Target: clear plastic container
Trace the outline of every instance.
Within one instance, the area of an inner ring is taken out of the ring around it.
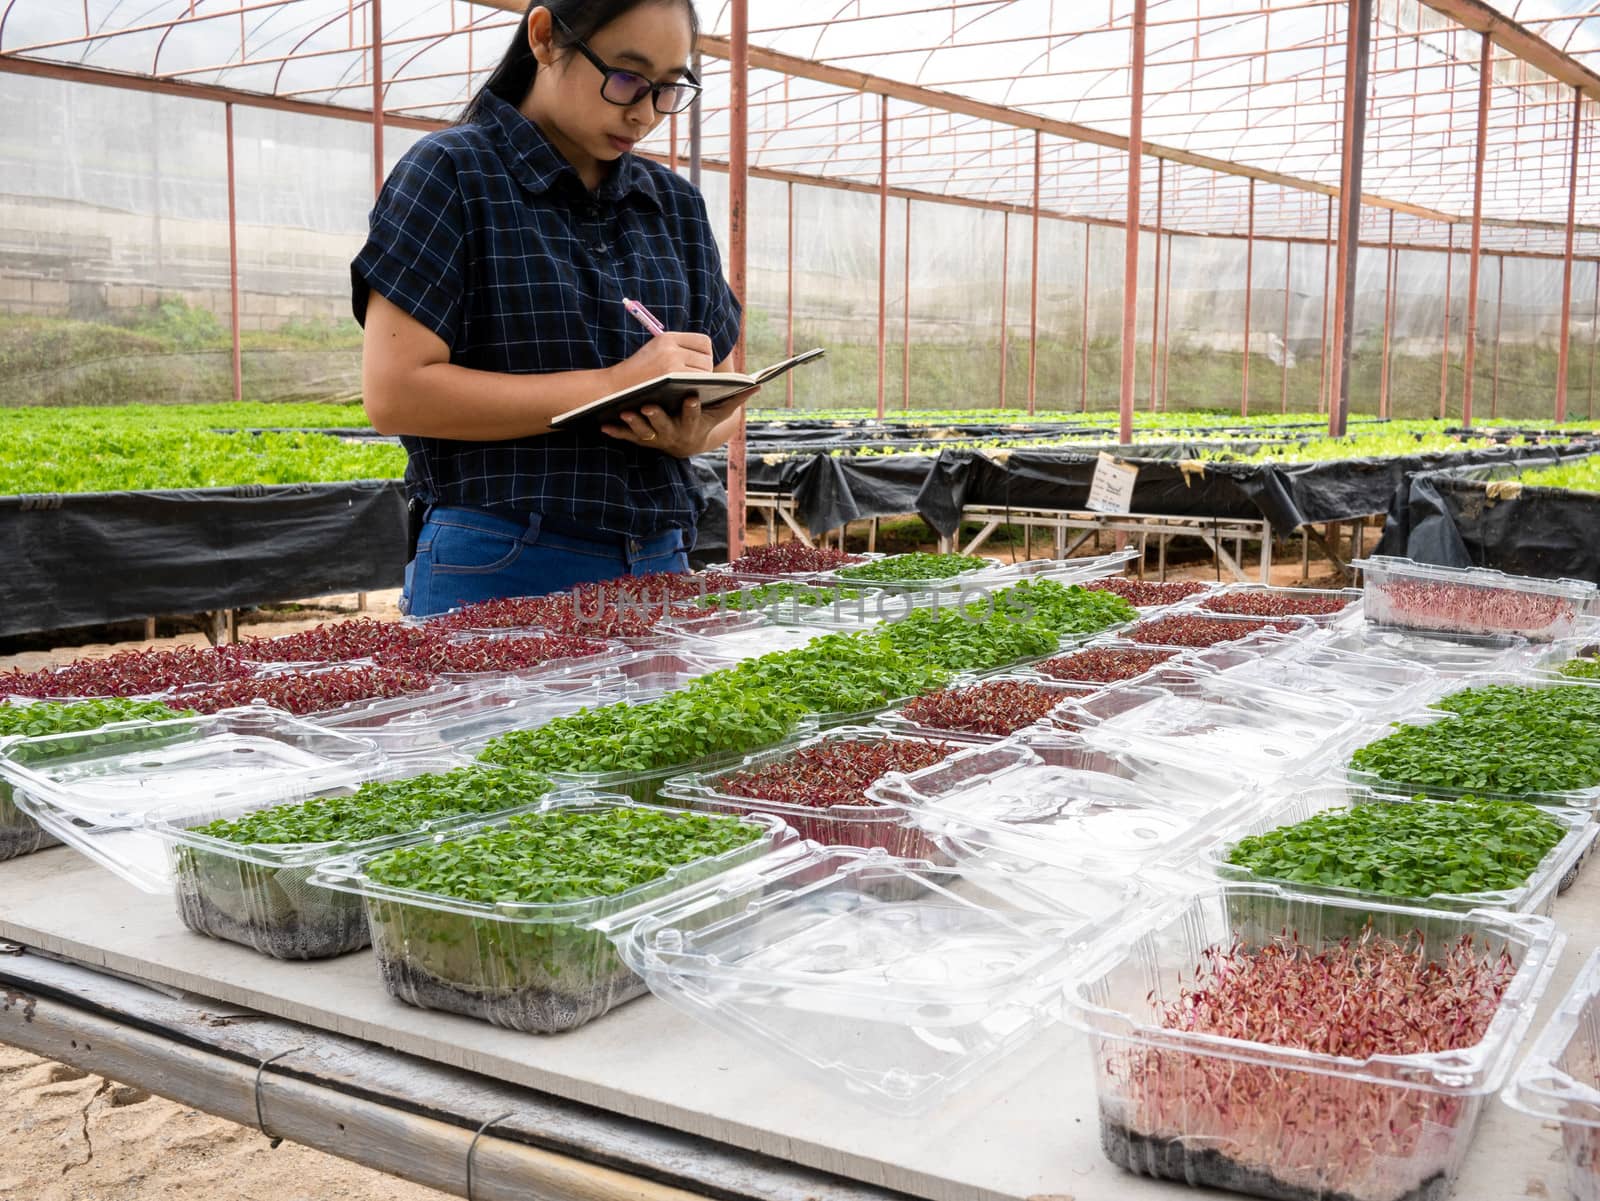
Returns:
[[[1353,588],[1325,589],[1278,587],[1259,584],[1233,583],[1207,596],[1194,598],[1185,607],[1208,614],[1217,615],[1249,616],[1257,620],[1277,620],[1281,618],[1238,613],[1230,614],[1225,607],[1235,598],[1265,597],[1292,600],[1311,598],[1339,606],[1335,612],[1296,614],[1316,626],[1325,627],[1347,622],[1359,615],[1359,606],[1363,598],[1362,590]]]
[[[1572,579],[1542,579],[1512,575],[1486,568],[1444,568],[1394,556],[1374,556],[1351,563],[1363,572],[1365,595],[1364,610],[1367,621],[1382,627],[1425,630],[1478,635],[1515,634],[1536,642],[1547,642],[1570,635],[1596,595],[1596,584]]]
[[[1215,770],[1223,766],[1240,777],[1266,781],[1296,772],[1338,752],[1363,729],[1361,715],[1349,705],[1328,697],[1310,696],[1184,668],[1159,669],[1151,684],[1117,685],[1062,708],[1059,718],[1077,723],[1090,747],[1133,754],[1173,765]]]
[[[769,654],[803,648],[823,632],[800,624],[779,624],[763,620],[763,624],[707,636],[684,634],[682,646],[689,653],[704,653],[734,660],[755,659]]]
[[[1478,636],[1419,631],[1384,630],[1367,624],[1347,629],[1340,628],[1328,632],[1318,640],[1318,645],[1332,651],[1388,660],[1425,668],[1439,676],[1460,677],[1486,672],[1513,670],[1530,662],[1532,650],[1528,640],[1516,635]]]
[[[719,890],[650,914],[618,938],[622,955],[659,998],[766,1055],[778,1055],[876,1108],[900,1115],[920,1113],[984,1074],[1058,1018],[1064,984],[1086,942],[1112,926],[1142,895],[1130,881],[1082,881],[1073,898],[1032,894],[1027,879],[969,869],[957,871],[852,848],[821,848],[801,843],[765,860]]]
[[[535,683],[544,679],[569,677],[579,673],[594,673],[632,653],[632,649],[619,640],[594,638],[585,640],[597,644],[597,648],[590,654],[549,659],[530,667],[482,672],[440,672],[438,677],[450,684],[480,684],[492,687],[500,680],[505,679]],[[482,641],[510,641],[548,636],[498,631],[492,634],[461,635],[451,640],[457,643],[468,643]]]
[[[328,730],[275,709],[254,707],[171,721],[117,723],[92,731],[12,740],[0,749],[0,778],[12,785],[19,807],[51,834],[147,892],[169,891],[171,878],[164,846],[144,825],[147,814],[158,808],[271,805],[319,790],[357,784],[383,767],[386,759],[372,741]]]
[[[624,686],[623,698],[635,703],[654,698],[679,689],[701,676],[737,665],[738,660],[710,653],[713,648],[698,646],[692,649],[680,640],[674,648],[640,651],[609,666],[607,671],[621,675]]]
[[[1567,1195],[1575,1201],[1600,1201],[1600,949],[1591,954],[1535,1041],[1521,1067],[1502,1093],[1502,1099],[1512,1108],[1546,1122],[1559,1124],[1567,1173]]]
[[[1287,1201],[1410,1201],[1448,1196],[1485,1101],[1503,1082],[1565,940],[1547,917],[1479,911],[1464,914],[1297,895],[1268,885],[1224,885],[1169,904],[1116,930],[1090,951],[1068,989],[1069,1021],[1087,1030],[1095,1066],[1103,1150],[1111,1161],[1135,1173]],[[1416,930],[1437,953],[1469,934],[1479,954],[1506,951],[1516,967],[1484,1035],[1474,1046],[1435,1053],[1383,1055],[1361,1060],[1161,1026],[1160,1016],[1210,948],[1258,947],[1285,931],[1296,931],[1303,945],[1320,951],[1370,924],[1377,936],[1403,940]]]
[[[1127,585],[1150,584],[1159,590],[1167,585],[1186,584],[1198,584],[1198,589],[1181,596],[1175,595],[1148,603],[1135,605],[1141,620],[1153,618],[1175,608],[1190,607],[1227,586],[1219,582],[1213,583],[1189,580],[1145,580],[1128,578]],[[1117,587],[1105,589],[1119,595],[1123,594]],[[1094,581],[1083,581],[1088,584]]]
[[[1474,787],[1460,788],[1389,778],[1376,771],[1364,770],[1351,765],[1343,773],[1351,784],[1378,792],[1399,795],[1418,795],[1447,800],[1470,794],[1485,799],[1521,801],[1548,807],[1580,809],[1600,813],[1600,785],[1568,790],[1532,790],[1516,791]],[[1422,710],[1407,715],[1387,728],[1360,739],[1347,747],[1346,760],[1357,750],[1390,735],[1403,727],[1430,725],[1461,720],[1455,714],[1434,710]]]
[[[672,867],[663,876],[620,893],[559,902],[490,904],[459,900],[442,894],[382,885],[370,877],[367,867],[379,852],[354,855],[322,863],[312,879],[317,886],[360,895],[364,899],[379,973],[392,997],[421,1008],[464,1014],[513,1029],[552,1034],[580,1026],[646,991],[645,984],[619,956],[612,942],[647,912],[703,891],[714,895],[725,874],[768,854],[794,837],[780,820],[757,816],[739,819],[761,830],[756,840],[723,854]],[[554,798],[541,807],[542,812],[590,812],[632,804],[625,796]],[[510,818],[504,817],[415,841],[434,843],[463,841],[505,828]]]
[[[1355,889],[1264,876],[1228,861],[1239,840],[1311,819],[1319,814],[1350,810],[1362,805],[1449,805],[1453,802],[1420,800],[1341,785],[1309,784],[1288,788],[1259,813],[1228,824],[1218,841],[1203,854],[1203,862],[1220,880],[1275,883],[1295,892],[1368,903],[1399,904],[1464,912],[1480,908],[1549,915],[1561,882],[1592,845],[1597,830],[1588,811],[1552,808],[1544,813],[1563,827],[1563,836],[1520,886],[1510,889],[1470,893],[1437,893],[1421,897],[1398,897]],[[1328,854],[1338,856],[1337,847],[1326,847]]]
[[[1115,752],[1090,746],[1079,733],[1046,727],[1034,727],[1020,733],[1003,745],[1022,745],[1050,766],[1114,777],[1137,785],[1147,794],[1179,807],[1210,811],[1241,790],[1242,783],[1230,764],[1221,762],[1203,765],[1187,763],[1173,764],[1122,751]]]
[[[901,809],[863,795],[859,803],[819,807],[747,797],[725,791],[728,778],[783,763],[802,751],[849,742],[942,742],[959,751],[973,744],[957,735],[939,740],[905,736],[870,727],[841,727],[818,736],[794,740],[768,751],[744,757],[738,764],[715,771],[682,774],[668,779],[659,791],[662,804],[684,803],[699,811],[736,815],[759,812],[781,818],[803,838],[828,846],[853,846],[865,849],[880,848],[894,857],[924,858],[934,856],[934,848],[918,830],[901,823]]]
[[[1131,563],[1142,557],[1142,551],[1136,547],[1128,547],[1123,550],[1093,557],[1058,559],[1032,559],[1010,564],[999,564],[995,573],[997,581],[1007,585],[1025,580],[1050,579],[1066,585],[1085,582],[1119,574]]]
[[[1401,661],[1342,652],[1308,639],[1285,639],[1279,649],[1221,647],[1197,653],[1184,662],[1189,666],[1226,675],[1229,679],[1291,691],[1305,697],[1326,697],[1374,717],[1391,717],[1422,706],[1448,686],[1448,682],[1426,667],[1407,664]]]
[[[648,769],[605,771],[559,771],[546,773],[562,790],[625,795],[635,803],[648,805],[656,802],[662,785],[670,778],[691,773],[715,771],[735,765],[751,752],[741,751],[692,759]],[[795,723],[786,738],[778,741],[807,737],[817,732],[817,721],[810,716]],[[471,741],[460,750],[463,755],[475,758],[481,754],[489,739]]]
[[[310,885],[310,878],[319,863],[355,853],[373,854],[431,833],[481,822],[498,811],[481,811],[423,823],[417,827],[359,841],[289,844],[242,844],[201,833],[199,828],[219,819],[236,819],[262,806],[233,804],[202,809],[190,806],[150,814],[145,825],[167,844],[180,917],[189,929],[219,939],[239,943],[273,958],[299,960],[325,958],[361,949],[370,943],[365,911],[358,897]],[[440,774],[467,768],[459,759],[412,759],[392,762],[363,783],[409,779],[426,774]],[[498,812],[519,811],[537,806],[552,790],[548,788],[522,796]],[[474,763],[468,770],[504,779],[501,769]],[[295,799],[302,801],[335,795],[326,789]],[[336,793],[347,796],[357,789],[347,785]]]
[[[307,719],[324,728],[373,740],[389,757],[439,756],[470,742],[512,730],[535,728],[557,717],[621,700],[626,690],[624,678],[619,672],[584,673],[571,677],[553,676],[534,683],[505,679],[492,684],[460,686],[441,698],[430,695],[373,702],[331,715],[316,715]]]
[[[1078,645],[1036,661],[1020,674],[1035,675],[1047,681],[1072,684],[1098,689],[1124,683],[1135,684],[1146,682],[1162,667],[1178,666],[1188,661],[1196,652],[1179,648],[1162,648],[1142,647],[1126,640],[1102,635],[1083,645]],[[1055,674],[1045,669],[1045,664],[1055,660],[1066,660],[1077,654],[1096,652],[1103,651],[1112,653],[1129,652],[1142,656],[1165,655],[1165,659],[1121,680],[1102,681],[1081,679]]]
[[[1158,648],[1188,650],[1206,649],[1213,646],[1245,644],[1254,647],[1269,645],[1285,637],[1302,637],[1315,633],[1317,627],[1304,618],[1280,618],[1268,619],[1239,617],[1200,611],[1183,605],[1162,610],[1120,631],[1117,636],[1136,645]],[[1200,646],[1151,640],[1161,636],[1156,627],[1157,623],[1196,618],[1223,624],[1213,627],[1220,635]],[[1227,630],[1226,626],[1236,627],[1237,633]]]
[[[1097,691],[1097,687],[1044,679],[1032,674],[1020,675],[1012,668],[1002,673],[977,677],[968,675],[956,678],[944,691],[963,691],[1003,683],[1017,683],[1044,690],[1055,695],[1057,707],[1092,696]],[[903,707],[880,714],[874,723],[884,729],[907,736],[932,739],[955,738],[973,742],[999,743],[1018,731],[1012,730],[1001,733],[961,730],[948,730],[921,724],[904,714]],[[1022,729],[1035,723],[1029,721]]]
[[[859,579],[834,571],[819,578],[824,582],[843,587],[864,587],[892,593],[915,592],[931,592],[948,593],[976,587],[1003,586],[1009,582],[1002,573],[1003,565],[987,559],[985,565],[943,577],[924,577],[893,580],[875,579]],[[900,557],[891,554],[878,562],[888,562]]]
[[[1035,747],[1016,741],[965,751],[921,772],[887,775],[868,792],[876,801],[900,807],[906,822],[917,827],[958,864],[998,854],[1092,875],[1129,877],[1151,866],[1181,866],[1215,836],[1216,815],[1257,806],[1254,794],[1235,788],[1221,795],[1150,791],[1143,782],[1107,772],[1051,764]]]
[[[34,819],[17,807],[13,800],[11,785],[0,780],[0,863],[57,844],[58,840],[44,830]]]

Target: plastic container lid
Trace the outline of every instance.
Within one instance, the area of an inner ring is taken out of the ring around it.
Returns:
[[[1058,1017],[1062,990],[1084,945],[1118,919],[1141,895],[1127,880],[1086,883],[1072,903],[1031,894],[1025,880],[968,869],[958,871],[855,849],[797,844],[709,894],[646,916],[617,941],[624,958],[658,997],[766,1053],[786,1055],[833,1085],[893,1114],[919,1113],[984,1072]]]
[[[1534,650],[1528,640],[1518,635],[1471,635],[1432,631],[1382,629],[1369,624],[1348,629],[1335,629],[1324,634],[1317,644],[1327,649],[1422,666],[1441,676],[1464,676],[1482,672],[1513,669],[1527,661]]]
[[[386,758],[372,741],[329,730],[275,709],[254,707],[162,722],[131,721],[86,732],[11,739],[0,745],[0,776],[13,785],[18,805],[51,834],[147,892],[167,891],[171,884],[164,847],[144,826],[147,815],[159,807],[171,817],[183,811],[206,812],[220,806],[259,808],[330,789],[356,785],[383,767]]]
[[[1506,1104],[1523,1113],[1561,1124],[1567,1152],[1572,1197],[1591,1197],[1599,1183],[1600,1168],[1592,1154],[1594,1136],[1586,1132],[1600,1127],[1600,949],[1590,955],[1536,1039],[1520,1069],[1501,1093]]]
[[[372,740],[390,757],[433,755],[451,751],[467,742],[510,730],[534,728],[556,717],[621,699],[625,690],[622,675],[598,673],[592,678],[553,679],[541,684],[502,679],[487,684],[461,685],[442,696],[426,695],[371,702],[326,715],[313,715],[306,719],[324,728]]]
[[[1448,686],[1445,680],[1426,667],[1383,658],[1346,652],[1305,639],[1289,639],[1267,653],[1225,646],[1195,653],[1185,662],[1191,666],[1225,675],[1231,680],[1290,691],[1305,697],[1325,697],[1374,716],[1396,715],[1418,707]]]
[[[1339,749],[1360,730],[1361,715],[1348,704],[1328,697],[1302,696],[1290,691],[1185,668],[1162,668],[1149,685],[1115,685],[1082,702],[1075,702],[1062,710],[1080,721],[1085,741],[1093,747],[1136,754],[1170,764],[1215,769],[1223,767],[1244,777],[1266,780],[1286,775]]]
[[[1140,782],[1105,773],[1052,765],[1031,746],[1015,741],[965,751],[921,772],[887,775],[868,791],[877,800],[901,807],[905,821],[918,827],[958,863],[975,862],[998,853],[1088,874],[1128,877],[1155,863],[1177,866],[1215,836],[1214,814],[1257,801],[1236,789],[1217,797],[1192,794],[1153,794]]]

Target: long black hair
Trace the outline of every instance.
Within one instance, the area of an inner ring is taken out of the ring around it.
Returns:
[[[552,38],[558,47],[569,47],[571,38],[587,41],[598,31],[615,20],[646,4],[679,3],[688,13],[692,43],[699,38],[699,23],[693,0],[532,0],[522,17],[505,54],[486,82],[467,105],[460,118],[462,123],[471,122],[482,109],[486,96],[492,94],[514,106],[520,106],[531,89],[538,64],[530,46],[529,20],[533,7],[545,7],[571,31],[567,34],[557,27]]]

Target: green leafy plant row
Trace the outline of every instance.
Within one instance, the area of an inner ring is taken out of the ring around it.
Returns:
[[[1600,724],[1600,688],[1575,684],[1546,687],[1507,685],[1479,686],[1458,691],[1434,703],[1432,707],[1466,717],[1500,720],[1514,724],[1524,720],[1562,720]]]
[[[725,673],[715,673],[686,688],[638,705],[622,702],[558,718],[534,730],[508,732],[492,740],[478,757],[483,761],[545,772],[580,773],[645,772],[716,756],[748,752],[779,742],[794,729],[806,711],[802,704],[762,689],[744,687]]]
[[[378,884],[482,903],[548,903],[619,894],[664,875],[672,867],[715,856],[755,841],[763,833],[759,826],[730,818],[618,806],[600,811],[528,814],[510,818],[504,828],[457,840],[397,849],[372,859],[366,871]]]
[[[136,720],[163,721],[193,715],[193,711],[178,711],[162,702],[118,699],[106,699],[61,703],[48,702],[0,705],[0,737],[11,736],[37,737],[61,733],[90,731],[117,722]]]
[[[1023,582],[994,594],[992,600],[970,602],[968,614],[983,615],[987,610],[1009,619],[1036,622],[1060,635],[1096,633],[1109,627],[1137,619],[1138,610],[1124,598],[1108,591],[1086,589],[1077,585],[1064,585],[1054,579]]]
[[[884,636],[898,652],[951,671],[978,671],[996,668],[1052,653],[1059,647],[1059,636],[1050,626],[1038,621],[1017,622],[1002,614],[978,621],[968,612],[917,609],[903,619],[884,626]]]
[[[1398,726],[1395,732],[1354,752],[1350,766],[1409,789],[1439,788],[1469,792],[1489,791],[1516,795],[1584,789],[1600,784],[1600,728],[1587,723],[1525,715],[1451,717],[1426,725]]]
[[[992,566],[987,559],[973,555],[914,552],[886,557],[880,560],[838,569],[835,574],[842,578],[867,582],[897,582],[923,580],[943,580]]]
[[[218,820],[198,828],[195,833],[242,845],[283,845],[348,844],[414,831],[430,823],[459,817],[494,813],[534,803],[551,790],[549,778],[529,772],[468,766],[446,772],[422,774],[408,779],[365,783],[349,795],[321,797],[255,811],[239,818]]]
[[[714,610],[751,610],[773,606],[822,607],[843,600],[855,600],[863,595],[859,589],[784,582],[774,582],[734,591],[715,593],[696,599],[694,603],[704,608]]]
[[[1600,492],[1600,456],[1591,456],[1571,462],[1531,470],[1521,473],[1518,478],[1523,485],[1591,492]]]
[[[1389,896],[1415,898],[1514,889],[1526,883],[1544,857],[1563,838],[1563,826],[1532,805],[1465,797],[1458,801],[1430,803],[1373,802],[1318,814],[1308,819],[1238,841],[1227,860],[1263,878],[1347,889]]]
[[[855,713],[885,706],[891,701],[944,687],[953,672],[948,668],[902,652],[889,635],[881,633],[828,634],[797,650],[776,653],[744,662],[728,671],[729,679],[752,688],[769,691],[803,706],[809,712],[827,714]],[[717,677],[708,677],[689,686],[690,691]]]

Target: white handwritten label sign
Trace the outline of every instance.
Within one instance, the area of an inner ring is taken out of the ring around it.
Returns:
[[[1100,451],[1086,506],[1091,511],[1107,513],[1130,513],[1134,489],[1138,474],[1138,467],[1124,462],[1105,452]]]

